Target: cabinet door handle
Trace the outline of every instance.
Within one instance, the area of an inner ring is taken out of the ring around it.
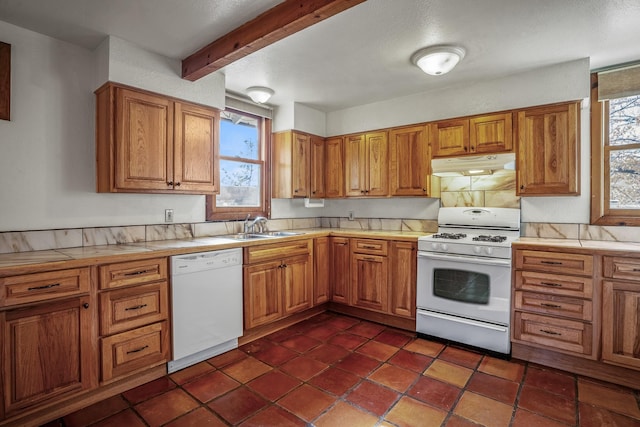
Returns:
[[[370,245],[362,245],[362,248],[367,249],[376,249],[376,246]]]
[[[346,246],[347,244],[347,242],[343,242],[341,243],[337,243],[337,245],[339,245]]]
[[[127,276],[134,276],[152,272],[154,271],[150,269],[146,269],[148,270],[143,270],[132,272],[125,273],[122,275]]]
[[[551,335],[559,336],[563,334],[557,332],[548,330],[540,329],[539,331],[546,334]]]
[[[176,182],[175,185],[175,186],[179,186],[182,184],[180,182]]]
[[[520,188],[522,190],[524,190],[525,186],[523,185],[521,185]]]
[[[169,186],[173,186],[174,182],[172,181],[168,181],[167,184]]]
[[[640,272],[640,268],[633,268],[632,271],[635,272]]]
[[[540,303],[541,306],[552,308],[562,308],[562,306],[561,305],[545,303]]]
[[[557,283],[549,282],[540,282],[541,285],[552,287],[562,287],[562,285]]]
[[[125,311],[136,310],[138,310],[142,308],[147,307],[147,304],[141,304],[139,305],[125,308]]]
[[[554,261],[549,261],[543,260],[542,259],[541,264],[554,265],[560,265],[564,264],[562,262]]]
[[[150,347],[147,345],[146,345],[142,347],[134,350],[127,351],[126,354],[130,354],[140,352]]]
[[[85,303],[81,306],[85,309],[88,309],[89,307],[89,303]]]
[[[54,284],[50,284],[41,286],[34,287],[30,287],[26,290],[31,291],[35,291],[53,288],[55,287],[59,287],[60,285],[60,283],[52,283]]]

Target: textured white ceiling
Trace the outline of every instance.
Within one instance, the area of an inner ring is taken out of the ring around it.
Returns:
[[[421,92],[487,79],[590,56],[592,69],[640,59],[640,0],[369,0],[248,56],[224,68],[228,90],[241,93],[251,85],[265,85],[277,91],[269,103],[276,105],[299,102],[323,111],[331,111]],[[181,59],[280,2],[273,0],[0,0],[0,20],[4,21],[92,49],[107,35],[111,34],[168,57]],[[466,58],[449,74],[437,77],[428,76],[411,64],[409,58],[414,51],[429,45],[454,43],[467,48]]]

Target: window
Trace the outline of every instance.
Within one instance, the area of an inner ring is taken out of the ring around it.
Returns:
[[[269,186],[267,185],[269,172],[265,166],[267,163],[270,132],[270,120],[262,117],[230,109],[221,112],[219,147],[220,193],[214,196],[207,196],[207,220],[242,219],[249,214],[253,216],[268,216],[270,195],[268,194]]]
[[[629,74],[629,68],[609,72],[603,77],[603,73],[592,74],[591,113],[592,175],[592,196],[591,223],[601,225],[623,225],[636,226],[640,225],[640,67],[630,67],[636,74]]]

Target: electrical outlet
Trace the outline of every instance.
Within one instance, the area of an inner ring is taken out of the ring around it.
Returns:
[[[173,209],[165,209],[165,222],[173,222],[174,220],[174,213]]]
[[[351,221],[353,221],[355,217],[354,215],[354,211],[349,211],[348,214],[348,219]]]

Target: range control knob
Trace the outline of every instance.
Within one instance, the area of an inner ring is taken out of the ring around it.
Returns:
[[[442,250],[444,251],[448,251],[449,247],[448,244],[444,243],[442,245]]]
[[[479,246],[474,246],[473,248],[473,252],[476,254],[480,254],[482,250],[483,249]]]
[[[492,255],[494,251],[494,248],[490,247],[486,247],[485,250],[485,251],[487,254],[488,255]]]
[[[431,248],[436,251],[440,249],[440,243],[434,242],[431,243]]]

